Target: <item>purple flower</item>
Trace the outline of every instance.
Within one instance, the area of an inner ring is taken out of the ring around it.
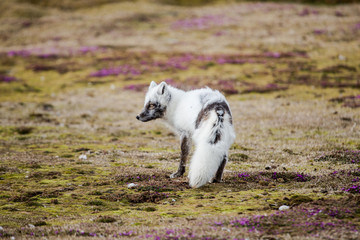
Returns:
[[[344,188],[342,189],[343,191],[355,194],[360,194],[360,185],[353,185],[347,188]]]
[[[176,233],[175,232],[174,230],[166,230],[166,234],[168,235],[172,235]]]
[[[295,179],[297,182],[305,182],[310,180],[310,176],[305,174],[299,173],[297,173]]]
[[[214,221],[216,222],[213,223],[217,226],[222,226],[224,224],[221,222]]]
[[[0,75],[0,82],[12,82],[17,80],[15,77],[3,75]]]
[[[129,65],[122,65],[120,66],[111,68],[107,68],[101,69],[97,71],[90,74],[91,77],[104,77],[108,76],[129,75],[140,75],[142,72]]]
[[[335,16],[340,17],[344,17],[345,16],[342,12],[338,11],[336,11],[335,14]]]
[[[31,52],[28,50],[11,50],[13,51],[8,51],[7,54],[9,57],[18,56],[26,57],[31,55]]]
[[[307,16],[311,14],[315,15],[319,14],[319,11],[315,10],[309,10],[308,8],[304,8],[306,9],[303,9],[303,11],[299,13],[299,16]]]
[[[93,52],[99,49],[97,46],[84,46],[79,49],[80,52],[86,54],[84,53]]]
[[[358,23],[354,26],[354,30],[358,31],[359,29],[360,31],[360,22]]]
[[[222,31],[218,31],[213,34],[215,36],[220,36],[224,35],[224,32]]]
[[[326,33],[327,31],[323,29],[316,29],[312,32],[315,34],[320,35]]]
[[[237,175],[239,178],[246,179],[250,176],[249,174],[244,172],[245,173],[240,173]]]

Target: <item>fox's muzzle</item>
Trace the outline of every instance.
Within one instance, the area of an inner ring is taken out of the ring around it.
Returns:
[[[140,114],[136,116],[136,119],[140,121],[145,122],[157,119],[163,117],[166,111],[166,106],[164,107],[159,104],[160,103],[150,104],[150,103],[146,105]]]
[[[136,117],[137,120],[144,122],[145,122],[155,119],[145,111],[142,112],[138,115]]]

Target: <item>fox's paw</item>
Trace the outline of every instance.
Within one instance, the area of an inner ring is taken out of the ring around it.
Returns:
[[[223,182],[222,179],[219,179],[215,178],[210,182],[213,183],[219,183]]]
[[[170,178],[177,178],[183,176],[183,173],[178,171],[170,175]]]

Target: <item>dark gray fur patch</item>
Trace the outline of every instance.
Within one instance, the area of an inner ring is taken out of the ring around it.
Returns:
[[[149,111],[154,111],[154,116],[156,116],[156,118],[160,118],[163,117],[166,111],[166,106],[161,106],[161,104],[157,102],[155,103],[148,103],[146,107]],[[155,105],[155,108],[152,110],[149,109],[149,108],[151,104]]]
[[[187,158],[189,154],[191,145],[191,140],[189,140],[188,136],[184,136],[181,140],[181,157],[179,166],[177,172],[174,173],[170,176],[173,177],[181,177],[185,173],[185,169]]]
[[[215,109],[218,115],[220,121],[223,122],[223,119],[225,112],[229,114],[230,116],[230,122],[232,125],[232,116],[229,107],[225,101],[219,101],[221,102],[216,102],[209,104],[199,112],[198,116],[195,123],[195,128],[197,129],[202,121],[208,117],[209,112]]]
[[[185,167],[187,159],[187,157],[189,153],[190,149],[189,148],[188,137],[185,136],[182,140],[181,143],[181,157],[178,172],[182,175],[183,175],[185,171]]]
[[[143,112],[139,115],[141,121],[145,122],[159,118],[161,118],[165,115],[166,111],[166,106],[161,106],[161,104],[157,102],[154,103],[150,102],[145,106],[145,107]],[[151,104],[152,105],[154,105],[154,109],[150,109]]]
[[[214,179],[213,180],[214,184],[216,181],[217,183],[221,182],[222,177],[225,166],[227,162],[227,157],[228,156],[224,155],[223,159],[218,169]]]
[[[213,139],[210,140],[210,144],[215,144],[219,141],[221,140],[221,135],[220,131],[216,131],[216,132]]]

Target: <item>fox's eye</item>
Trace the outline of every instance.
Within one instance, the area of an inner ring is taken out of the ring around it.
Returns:
[[[148,109],[151,110],[155,109],[155,104],[149,104]]]

